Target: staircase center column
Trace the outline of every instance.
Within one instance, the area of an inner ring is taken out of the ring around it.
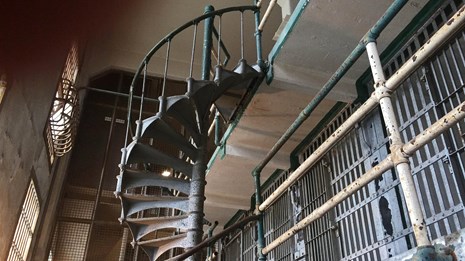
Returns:
[[[205,176],[207,168],[207,155],[208,129],[208,115],[198,115],[201,138],[198,149],[198,154],[193,167],[192,177],[190,185],[189,208],[187,239],[187,245],[189,249],[201,243],[203,234],[204,208],[205,192],[205,184],[206,186]],[[211,62],[212,36],[213,24],[213,17],[205,19],[203,49],[202,80],[209,80],[210,76]],[[200,252],[197,252],[187,260],[196,261],[200,260]],[[209,13],[215,10],[212,5],[205,6],[205,13]]]
[[[207,167],[206,160],[206,147],[207,135],[203,134],[201,138],[201,144],[204,145],[198,149],[198,157],[194,164],[190,186],[189,207],[188,227],[187,236],[187,244],[189,248],[193,247],[198,244],[201,243],[203,234],[204,207],[205,193],[205,187],[206,183],[205,179],[205,175]],[[200,260],[200,251],[189,258],[188,260]]]

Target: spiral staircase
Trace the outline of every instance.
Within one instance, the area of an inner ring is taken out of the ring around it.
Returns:
[[[120,199],[122,209],[120,222],[127,224],[133,236],[133,246],[143,249],[151,260],[156,260],[170,249],[190,249],[202,241],[203,225],[210,223],[204,219],[205,180],[208,158],[207,151],[209,126],[213,107],[227,120],[233,120],[237,104],[224,93],[242,93],[249,94],[258,87],[264,77],[263,66],[249,65],[243,56],[244,12],[252,12],[256,19],[255,29],[260,15],[256,6],[245,6],[222,9],[215,11],[211,10],[175,30],[156,45],[144,59],[134,78],[128,104],[128,115],[126,143],[122,151],[122,156],[115,195]],[[164,81],[167,81],[170,44],[178,33],[189,28],[194,28],[190,75],[186,79],[187,90],[184,94],[169,96],[165,96],[165,89],[159,99],[159,110],[154,116],[143,119],[142,115],[148,64],[152,56],[163,46],[167,46]],[[221,36],[221,15],[233,12],[240,13],[241,39],[241,58],[235,68],[227,69],[221,61],[221,49],[226,53]],[[198,80],[192,77],[197,27],[202,21],[204,25],[203,67],[202,79]],[[138,118],[135,122],[135,132],[132,132],[132,122],[133,100],[136,92],[134,83],[142,78],[141,99]],[[176,157],[156,148],[153,144],[158,139],[175,147],[178,152]],[[212,49],[212,35],[216,36],[218,45],[216,59],[216,66],[212,66],[211,57]],[[257,63],[261,64],[260,32],[255,30],[257,57]],[[170,193],[149,194],[146,188],[159,187]],[[165,210],[170,215],[146,215],[152,209]],[[160,166],[165,169],[169,169],[172,175],[167,177],[161,175]],[[215,17],[220,20],[218,30],[213,26]],[[190,258],[197,261],[201,255],[197,254]],[[134,133],[131,143],[127,140],[131,133]],[[213,80],[208,79],[213,73]]]

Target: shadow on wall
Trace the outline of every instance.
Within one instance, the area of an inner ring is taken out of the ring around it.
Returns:
[[[131,2],[119,0],[115,1],[108,0],[98,1],[65,1],[53,0],[48,2],[38,1],[0,1],[0,8],[1,12],[0,19],[0,72],[6,73],[9,77],[25,67],[32,66],[36,61],[50,58],[50,56],[61,55],[58,50],[69,49],[71,41],[84,40],[93,34],[102,33],[107,25],[115,21],[122,13],[127,11]]]

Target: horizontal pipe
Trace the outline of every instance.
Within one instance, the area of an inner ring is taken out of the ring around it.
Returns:
[[[264,211],[276,200],[295,182],[319,160],[325,154],[331,149],[334,144],[342,138],[355,124],[363,119],[363,117],[376,107],[377,103],[377,98],[373,95],[352,115],[314,152],[266,199],[259,207],[259,211]],[[437,33],[440,32],[439,36],[433,35],[430,40],[415,53],[409,61],[405,63],[402,67],[387,80],[385,84],[388,89],[392,92],[396,90],[399,86],[399,85],[421,64],[413,61],[425,61],[429,56],[433,54],[436,49],[430,47],[434,46],[437,48],[443,43],[441,42],[452,36],[463,24],[465,20],[464,15],[460,15],[465,9],[465,7],[459,10],[451,19],[451,20],[440,28]],[[456,19],[453,17],[461,17]]]
[[[372,181],[380,176],[386,171],[394,167],[394,163],[389,155],[387,158],[350,184],[345,188],[312,212],[306,217],[283,234],[266,246],[262,251],[263,255],[268,253],[301,230],[328,212],[335,207],[341,202],[360,189]]]
[[[285,143],[311,114],[314,110],[329,93],[339,81],[347,72],[364,52],[365,48],[365,44],[369,41],[377,39],[379,35],[407,2],[407,0],[395,0],[384,14],[375,24],[363,37],[355,48],[351,53],[344,61],[336,71],[310,102],[302,111],[296,119],[258,165],[255,169],[255,171],[260,172],[269,162]]]
[[[218,240],[222,238],[226,235],[235,230],[243,227],[250,222],[255,221],[259,218],[259,216],[253,215],[252,216],[246,217],[241,220],[233,225],[227,228],[221,232],[207,239],[201,243],[197,245],[191,249],[182,254],[177,256],[167,260],[170,261],[174,261],[183,260],[191,256],[202,249],[213,244],[214,243]]]
[[[263,17],[261,20],[259,25],[258,28],[259,31],[263,31],[263,28],[271,13],[271,12],[276,4],[277,2],[277,0],[271,0]],[[261,5],[261,0],[260,3],[256,5],[258,6]]]
[[[444,116],[422,132],[409,142],[403,145],[402,151],[409,156],[411,156],[420,148],[438,136],[446,130],[450,128],[459,121],[465,118],[465,101]]]
[[[465,6],[457,11],[433,36],[408,60],[393,75],[387,80],[385,84],[387,88],[393,90],[397,86],[401,84],[405,78],[411,74],[423,63],[433,54],[434,50],[438,49],[456,32],[463,27],[465,20]]]
[[[78,87],[77,89],[78,91],[85,90],[93,91],[102,93],[109,94],[117,96],[125,97],[129,97],[129,94],[122,93],[118,92],[101,89],[85,86],[81,87]],[[144,100],[152,102],[157,102],[158,104],[159,100],[157,99],[156,99],[144,97]],[[141,98],[142,97],[138,96],[133,95],[133,98],[138,99],[140,100]]]
[[[261,251],[265,255],[298,232],[331,210],[344,200],[381,175],[386,171],[394,167],[394,164],[390,154],[388,157],[346,187],[307,216],[294,226],[272,242]],[[458,106],[414,138],[403,146],[404,153],[411,155],[429,142],[465,118],[465,102],[464,102]]]

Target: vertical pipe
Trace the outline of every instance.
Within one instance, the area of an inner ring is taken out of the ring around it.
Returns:
[[[261,40],[262,32],[259,28],[260,20],[260,9],[258,9],[254,12],[255,20],[255,36],[256,46],[257,60],[257,64],[258,64],[260,68],[264,69],[265,67],[262,54],[262,45]],[[257,0],[254,0],[256,6],[257,5],[259,4]]]
[[[212,38],[212,34],[214,18],[212,17],[213,18],[209,18],[205,19],[204,32],[203,52],[202,69],[202,80],[209,80],[210,76],[211,62]],[[205,14],[209,13],[214,11],[214,10],[213,6],[209,5],[205,7]]]
[[[398,174],[404,195],[410,219],[413,227],[414,233],[418,246],[427,246],[431,245],[429,240],[425,222],[417,192],[415,186],[407,155],[402,152],[403,143],[401,138],[397,120],[390,95],[391,92],[384,86],[386,81],[375,42],[369,42],[366,46],[375,85],[375,93],[379,101],[382,113],[389,139],[391,152],[393,156],[393,160]]]
[[[257,63],[260,68],[264,69],[265,65],[263,61],[262,50],[262,45],[261,40],[262,32],[259,28],[260,22],[260,9],[257,9],[254,14],[255,22],[255,37],[256,45]],[[257,248],[258,260],[262,261],[266,260],[266,255],[262,254],[262,250],[265,246],[263,214],[259,212],[259,218],[256,223],[257,231]],[[258,208],[262,202],[261,189],[261,183],[260,178],[261,170],[256,169],[251,173],[254,179],[255,189],[255,194],[256,208],[258,211]],[[258,0],[254,0],[255,5],[259,5]]]
[[[119,100],[119,96],[115,96],[115,101],[113,107],[112,115],[108,137],[106,145],[105,150],[100,176],[97,192],[92,213],[91,221],[89,229],[88,238],[87,236],[85,251],[84,256],[87,261],[88,253],[93,229],[95,222],[96,213],[98,209],[98,205],[100,204],[101,196],[103,188],[104,176],[105,176],[106,168],[111,141],[116,118],[117,105]],[[120,92],[122,87],[123,78],[123,74],[120,74],[118,85],[118,92]]]
[[[262,250],[265,246],[264,230],[263,219],[263,213],[258,211],[259,209],[260,204],[262,203],[261,188],[260,174],[261,172],[256,169],[255,169],[252,174],[254,179],[255,187],[255,193],[256,209],[259,214],[259,218],[256,223],[257,229],[257,244],[258,260],[260,261],[264,261],[266,260],[266,256],[267,255],[263,254]]]

